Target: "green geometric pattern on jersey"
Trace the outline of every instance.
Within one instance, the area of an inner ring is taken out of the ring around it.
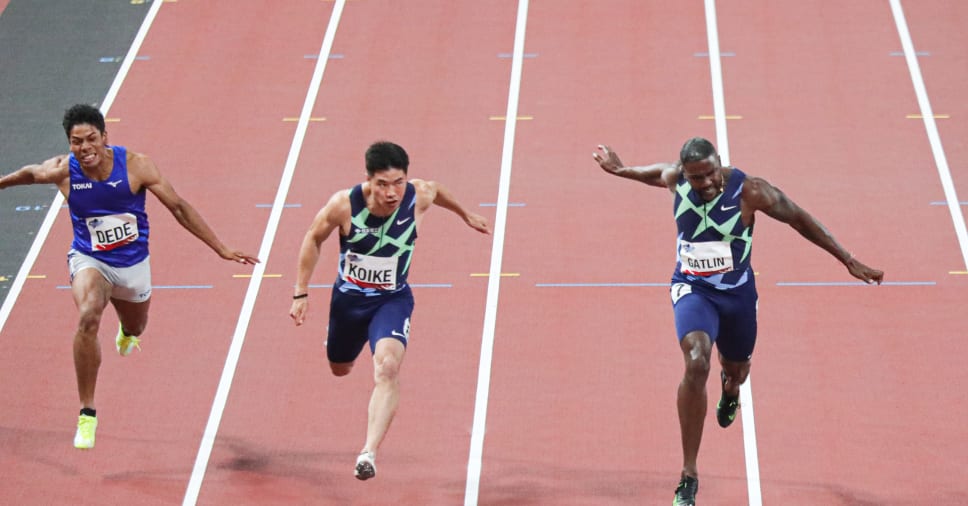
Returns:
[[[390,217],[385,220],[378,233],[368,232],[358,232],[352,237],[346,239],[347,244],[355,244],[370,236],[377,239],[372,248],[363,254],[372,255],[389,245],[395,247],[394,251],[389,254],[378,255],[385,257],[398,257],[408,253],[405,264],[400,270],[401,275],[407,273],[411,262],[415,243],[411,238],[416,230],[415,218],[410,221],[410,225],[395,238],[387,234],[393,224],[400,209],[399,206]],[[371,215],[369,209],[363,208],[359,214],[351,217],[352,224],[359,230],[372,228],[365,223]]]
[[[689,240],[693,240],[706,230],[713,229],[722,236],[722,241],[731,245],[736,239],[745,243],[744,251],[740,262],[744,261],[750,254],[752,246],[751,228],[741,225],[741,213],[737,211],[726,221],[719,223],[708,216],[707,206],[715,207],[724,193],[718,195],[711,201],[702,206],[694,204],[688,196],[692,186],[687,182],[682,182],[676,186],[676,191],[680,198],[680,202],[675,212],[675,218],[679,218],[683,213],[692,212],[702,218]],[[738,221],[742,228],[739,235],[734,235]]]

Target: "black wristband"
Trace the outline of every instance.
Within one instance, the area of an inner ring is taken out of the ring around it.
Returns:
[[[308,297],[308,293],[304,293],[299,295],[294,295],[293,298],[294,300],[303,299]]]

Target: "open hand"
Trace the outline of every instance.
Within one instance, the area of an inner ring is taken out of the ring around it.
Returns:
[[[851,258],[847,263],[848,270],[852,276],[869,284],[881,284],[883,280],[883,271],[871,268],[862,263],[855,258]]]
[[[473,213],[468,213],[465,221],[467,225],[476,230],[480,232],[485,234],[489,234],[490,230],[489,225],[487,219],[480,215]]]
[[[599,152],[592,153],[593,159],[599,164],[602,169],[611,174],[616,174],[623,166],[623,164],[616,153],[612,151],[610,147],[606,145],[599,145],[598,148]]]

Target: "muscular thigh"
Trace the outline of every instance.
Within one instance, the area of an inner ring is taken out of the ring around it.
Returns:
[[[368,301],[366,296],[345,294],[335,289],[331,297],[326,343],[327,356],[330,362],[341,363],[353,362],[362,350],[367,341],[367,332],[373,313],[372,301]]]
[[[676,283],[670,288],[673,304],[677,334],[680,340],[689,332],[702,331],[708,334],[720,352],[726,359],[739,362],[748,360],[752,354],[757,335],[756,308],[757,297],[755,287],[751,282],[734,289],[725,291],[682,283]]]
[[[715,304],[704,291],[685,283],[674,283],[669,290],[672,300],[677,337],[681,341],[689,332],[700,331],[705,332],[714,342],[718,337],[720,325],[720,316]]]
[[[335,289],[331,300],[329,324],[327,336],[327,356],[331,362],[342,363],[354,361],[368,342],[372,353],[378,341],[383,338],[394,338],[406,345],[409,334],[410,317],[414,306],[412,294],[408,286],[400,292],[373,297],[351,294],[344,294]]]
[[[135,265],[127,267],[115,267],[72,249],[68,255],[68,262],[71,279],[73,285],[77,276],[84,271],[95,270],[110,286],[110,298],[117,300],[139,303],[149,300],[151,293],[151,282],[150,263],[148,257]]]
[[[717,304],[721,317],[719,338],[716,343],[718,351],[725,359],[736,362],[745,362],[751,358],[755,346],[757,335],[757,296],[755,286],[744,286],[737,289],[731,290],[717,300]]]
[[[399,341],[406,347],[409,341],[410,321],[414,307],[414,300],[408,286],[404,292],[395,294],[376,311],[368,329],[368,339],[371,351],[375,352],[377,342],[382,339],[389,338]]]
[[[97,269],[89,268],[85,268],[76,271],[72,271],[71,282],[71,289],[73,298],[76,305],[82,314],[86,312],[93,311],[99,313],[105,308],[109,301],[112,286]]]

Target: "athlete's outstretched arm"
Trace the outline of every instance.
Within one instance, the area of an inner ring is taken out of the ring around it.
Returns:
[[[351,213],[351,206],[349,196],[349,190],[344,190],[333,195],[327,203],[316,215],[309,229],[304,236],[299,252],[293,302],[291,306],[290,315],[297,326],[304,323],[308,309],[308,287],[311,277],[319,258],[321,245],[344,221],[349,221]]]
[[[801,235],[816,245],[824,249],[846,266],[851,275],[867,283],[881,283],[883,279],[883,271],[871,268],[856,259],[851,253],[841,246],[823,224],[785,195],[782,191],[761,178],[749,177],[743,191],[742,201],[745,206],[749,206],[753,211],[758,210],[779,221],[788,224]]]
[[[61,155],[49,159],[38,164],[33,164],[27,165],[16,171],[6,175],[0,178],[0,189],[14,186],[36,184],[59,184],[67,178],[69,173],[69,165],[67,161],[68,155]]]
[[[621,177],[634,180],[653,186],[667,188],[674,191],[676,178],[679,168],[678,163],[657,163],[645,166],[626,167],[615,152],[608,145],[598,145],[599,152],[592,153],[593,158],[605,172]]]
[[[475,230],[485,234],[490,234],[490,229],[487,219],[480,215],[471,212],[465,209],[447,188],[437,182],[415,179],[411,181],[415,186],[421,201],[419,204],[422,207],[421,212],[425,210],[430,203],[449,210],[456,214],[469,226]]]
[[[191,204],[177,194],[171,184],[161,175],[159,170],[147,156],[129,152],[128,161],[129,174],[133,175],[136,181],[132,188],[145,188],[153,193],[172,214],[180,225],[201,240],[218,254],[221,258],[245,264],[252,264],[259,263],[259,259],[254,256],[231,248],[222,243],[214,232]]]

